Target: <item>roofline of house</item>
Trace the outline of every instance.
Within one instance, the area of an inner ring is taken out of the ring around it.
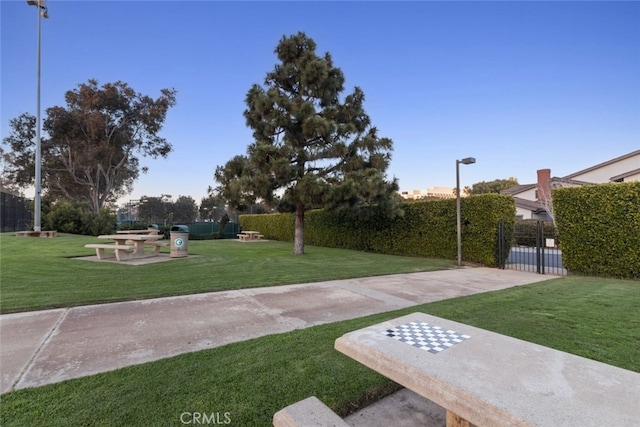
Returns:
[[[514,197],[514,200],[516,207],[520,207],[531,211],[538,214],[546,213],[546,209],[538,202],[525,199],[517,197]]]
[[[610,178],[610,181],[617,181],[633,175],[640,174],[640,168],[634,170],[632,170],[622,174],[614,176]]]
[[[640,149],[635,151],[631,152],[621,156],[604,162],[585,169],[571,174],[564,177],[563,179],[570,179],[574,177],[600,168],[619,161],[632,157],[636,155],[640,155]]]

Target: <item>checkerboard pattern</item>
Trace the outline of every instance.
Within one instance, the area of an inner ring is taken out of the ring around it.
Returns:
[[[471,337],[452,330],[446,330],[438,326],[423,322],[410,322],[386,331],[386,336],[391,337],[400,341],[421,349],[425,350],[433,354],[436,354]]]

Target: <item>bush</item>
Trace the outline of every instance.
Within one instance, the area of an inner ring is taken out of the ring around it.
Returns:
[[[43,214],[42,221],[44,229],[55,230],[66,233],[96,236],[100,234],[109,234],[114,230],[116,217],[107,208],[103,208],[99,214],[95,214],[91,209],[87,203],[74,203],[66,201],[61,201],[47,205],[47,211]]]
[[[344,213],[315,210],[305,212],[305,244],[343,248],[389,254],[419,256],[452,259],[457,259],[456,199],[444,199],[402,204],[404,215],[389,221],[381,211],[372,206],[370,214],[358,219]],[[505,231],[512,235],[515,221],[515,205],[512,197],[493,193],[463,198],[461,202],[462,233],[463,239],[462,251],[463,259],[488,265],[497,265],[497,229],[499,221],[505,221]],[[269,214],[265,215],[242,215],[239,219],[242,229],[258,230],[268,239],[292,241],[294,236],[294,214]]]
[[[640,279],[640,182],[606,184],[571,188],[561,188],[553,190],[553,200],[557,227],[560,238],[564,264],[570,271],[593,275],[603,275],[622,278]]]
[[[535,247],[536,245],[537,226],[539,220],[533,219],[528,219],[524,220],[518,220],[515,224],[514,236],[515,240],[514,244],[520,246]],[[543,225],[543,238],[553,238],[557,245],[559,242],[559,237],[557,234],[554,224],[550,222],[545,221]]]

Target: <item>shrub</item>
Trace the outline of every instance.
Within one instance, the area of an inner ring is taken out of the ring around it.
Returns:
[[[640,182],[606,184],[571,188],[561,188],[553,190],[553,200],[557,227],[560,238],[564,264],[571,271],[586,274],[636,279],[640,278]]]
[[[58,201],[47,206],[47,211],[43,214],[42,221],[44,229],[55,230],[61,232],[74,234],[91,235],[107,234],[112,232],[115,227],[115,216],[107,208],[103,208],[98,215],[92,211],[87,203],[74,203],[67,201]]]
[[[356,217],[343,213],[312,210],[305,213],[305,243],[311,245],[344,248],[390,254],[455,259],[457,255],[456,199],[422,201],[402,204],[404,215],[389,221],[380,211],[373,206],[367,216]],[[461,216],[463,243],[462,247],[463,259],[492,266],[497,264],[497,229],[499,221],[504,221],[506,231],[512,235],[515,221],[515,205],[512,197],[493,193],[463,198],[461,202]],[[294,232],[294,214],[269,214],[265,215],[242,215],[239,219],[242,229],[258,230],[269,239],[292,241]]]
[[[520,246],[536,247],[536,239],[538,223],[539,220],[533,219],[527,219],[525,220],[518,220],[515,224],[514,237],[515,239],[514,244]],[[550,222],[545,221],[543,225],[543,238],[553,238],[558,244],[559,240],[554,224]]]

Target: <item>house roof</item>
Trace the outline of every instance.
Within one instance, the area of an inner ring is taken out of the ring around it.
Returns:
[[[528,184],[524,185],[517,185],[501,191],[500,193],[503,194],[512,195],[517,194],[533,189],[537,187],[537,184]]]
[[[615,182],[616,181],[623,180],[623,179],[633,175],[640,174],[640,168],[634,170],[632,170],[622,174],[611,177],[610,180]]]
[[[541,214],[546,213],[546,210],[539,202],[521,198],[517,197],[514,197],[514,201],[517,208],[525,209],[537,214]]]
[[[603,167],[640,154],[640,149],[635,151],[631,152],[624,155],[601,163],[566,176],[565,175],[564,179],[570,179],[574,177]]]
[[[514,195],[520,194],[526,191],[537,188],[537,183],[532,184],[528,184],[518,185],[501,191],[501,194]],[[550,181],[554,189],[553,184],[561,184],[558,186],[562,186],[562,184],[572,184],[578,186],[592,184],[592,183],[584,181],[556,177],[552,177]]]

